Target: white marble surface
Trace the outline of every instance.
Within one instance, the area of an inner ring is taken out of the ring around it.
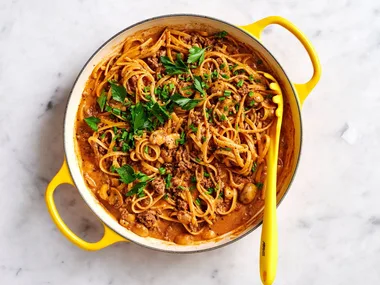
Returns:
[[[153,251],[131,244],[118,244],[98,252],[85,252],[68,242],[57,230],[47,213],[43,197],[46,185],[58,169],[63,159],[62,128],[64,108],[73,82],[82,66],[97,47],[116,32],[137,21],[156,15],[178,12],[198,13],[217,17],[236,24],[245,24],[265,16],[274,14],[281,15],[291,20],[309,36],[320,56],[323,69],[322,79],[303,107],[304,129],[303,155],[295,182],[278,211],[280,240],[278,273],[275,284],[285,285],[348,284],[380,284],[380,121],[380,99],[378,86],[380,77],[380,2],[376,0],[358,1],[349,0],[287,1],[262,0],[208,1],[163,0],[159,1],[54,1],[0,0],[0,187],[2,195],[0,199],[0,284],[156,284],[260,284],[258,272],[258,248],[260,231],[256,231],[242,240],[220,250],[194,255],[173,255]],[[275,53],[294,81],[307,79],[311,71],[308,60],[303,50],[294,38],[280,28],[274,26],[266,31],[264,41]],[[89,240],[95,240],[101,236],[101,227],[74,189],[61,186],[56,197],[63,216],[71,227]]]

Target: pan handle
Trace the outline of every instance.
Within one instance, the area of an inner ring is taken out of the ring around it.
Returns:
[[[54,222],[58,228],[66,238],[79,247],[83,249],[92,251],[99,250],[108,246],[116,242],[125,241],[129,241],[119,235],[112,230],[103,223],[104,227],[104,235],[99,241],[92,243],[86,241],[77,236],[65,223],[62,219],[57,210],[54,199],[54,192],[59,185],[64,184],[70,184],[74,186],[74,183],[71,177],[66,160],[65,159],[61,168],[55,176],[48,185],[46,191],[45,198],[48,210]]]
[[[250,33],[259,39],[263,30],[269,25],[276,24],[281,26],[286,29],[290,32],[299,40],[306,50],[311,60],[313,67],[313,74],[311,78],[308,82],[301,84],[293,84],[297,92],[299,100],[302,106],[304,101],[316,85],[321,77],[321,67],[318,56],[314,48],[310,42],[307,38],[296,26],[286,19],[278,16],[270,16],[248,25],[240,27]]]

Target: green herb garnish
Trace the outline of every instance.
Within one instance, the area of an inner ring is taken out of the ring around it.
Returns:
[[[242,87],[244,82],[243,80],[239,80],[237,84],[236,83],[237,87]]]
[[[191,99],[183,96],[177,93],[175,93],[171,98],[171,100],[181,107],[182,109],[186,110],[190,110],[196,107],[197,105],[201,100],[195,99]]]
[[[97,98],[97,102],[100,108],[101,112],[105,111],[104,110],[105,104],[106,104],[107,96],[105,92],[103,91],[99,97]]]
[[[185,133],[186,132],[182,131],[180,137],[181,138],[176,140],[176,144],[179,144],[184,145],[186,141],[186,138]]]
[[[192,123],[189,127],[194,133],[197,133],[198,129],[199,128],[195,127]]]
[[[172,174],[169,173],[166,177],[165,180],[165,188],[168,189],[171,187]]]
[[[257,162],[254,162],[252,168],[252,172],[255,172],[257,169]]]
[[[199,92],[203,95],[207,94],[206,93],[204,89],[207,89],[208,87],[206,83],[201,80],[203,79],[199,76],[194,76],[194,81],[193,88]]]
[[[264,185],[262,182],[257,182],[256,185],[258,189],[258,190],[262,190]]]
[[[118,85],[113,81],[108,81],[111,87],[111,93],[112,99],[119,102],[124,103],[125,99],[127,95],[127,92],[123,85]]]
[[[208,188],[207,190],[207,194],[211,195],[215,190],[214,188]]]
[[[210,178],[210,174],[206,172],[204,172],[204,177],[208,178],[209,176]]]
[[[166,169],[163,167],[159,167],[161,168],[158,168],[160,175],[164,175],[166,173]]]
[[[195,202],[199,207],[201,204],[201,202],[199,198],[198,197],[195,201]]]
[[[230,90],[225,90],[224,92],[224,96],[228,97],[231,96],[232,91]]]
[[[182,59],[180,53],[177,53],[177,58],[174,62],[174,63],[171,61],[169,57],[165,56],[161,56],[160,59],[161,63],[164,65],[166,73],[169,75],[175,75],[184,73],[188,72],[188,68]]]
[[[198,61],[199,66],[204,60],[206,47],[205,49],[204,47],[203,49],[196,46],[194,46],[189,49],[189,55],[187,61],[187,63],[194,63]]]
[[[98,132],[98,124],[100,123],[100,119],[96,117],[92,117],[94,116],[86,118],[84,120],[90,128],[96,132],[97,130]]]
[[[217,33],[214,35],[215,37],[221,39],[227,36],[229,34],[225,31],[221,31]]]

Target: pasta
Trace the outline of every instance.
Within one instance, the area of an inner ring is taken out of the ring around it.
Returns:
[[[271,99],[278,91],[270,89],[271,80],[264,76],[265,64],[252,50],[223,31],[213,34],[200,31],[189,31],[166,28],[154,34],[137,34],[126,39],[115,51],[105,58],[95,67],[84,91],[79,109],[76,135],[83,164],[82,170],[89,187],[96,193],[99,199],[125,227],[142,236],[151,236],[182,244],[188,244],[198,240],[211,239],[232,230],[245,223],[257,213],[265,197],[266,179],[266,158],[270,142],[269,130],[274,123],[276,106]]]

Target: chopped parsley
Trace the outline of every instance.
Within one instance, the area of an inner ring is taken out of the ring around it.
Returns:
[[[237,86],[238,87],[242,87],[244,82],[243,80],[238,80],[240,81],[236,84]]]
[[[96,117],[92,117],[94,116],[86,118],[84,120],[91,129],[96,132],[97,130],[98,132],[98,124],[100,123],[100,119]]]
[[[258,190],[262,190],[264,185],[262,182],[258,182],[257,181],[256,186],[258,189]]]
[[[101,112],[105,111],[104,110],[105,104],[106,104],[107,96],[105,92],[103,91],[99,97],[97,98],[97,102],[100,108]]]
[[[229,76],[226,74],[221,74],[221,76],[225,79],[229,79]]]
[[[209,176],[210,178],[210,174],[206,172],[204,172],[204,177],[208,178]]]
[[[163,167],[159,167],[161,168],[158,168],[160,175],[164,175],[166,173],[166,169]]]
[[[226,98],[222,96],[223,97],[219,97],[218,100],[221,101],[225,100]]]
[[[193,125],[195,124],[192,124],[188,127],[195,133],[197,133],[198,129],[198,128]]]
[[[220,117],[221,120],[224,121],[227,119],[225,115],[223,113]]]
[[[224,31],[221,31],[215,34],[215,37],[220,39],[224,38],[229,34],[227,32],[223,30]]]
[[[168,189],[171,187],[172,174],[169,173],[166,177],[165,180],[165,188]]]
[[[144,151],[147,155],[149,152],[149,147],[147,146],[145,146]]]
[[[123,183],[127,184],[131,183],[136,180],[136,174],[134,170],[130,165],[126,164],[119,168],[115,168],[115,171],[119,174],[120,178],[120,179]]]
[[[196,177],[195,176],[191,176],[190,180],[191,180],[192,183],[196,183],[197,181]]]
[[[212,193],[216,190],[213,188],[208,188],[207,190],[207,194],[212,195]]]
[[[189,49],[189,55],[187,61],[187,63],[194,63],[198,62],[199,65],[204,61],[205,53],[206,48],[203,48],[203,49],[196,46],[194,46]]]
[[[257,62],[257,64],[261,65],[262,63],[263,65],[263,61],[260,59],[258,59]]]
[[[254,162],[252,168],[252,172],[255,172],[257,169],[257,162]]]
[[[177,57],[173,64],[169,57],[165,56],[161,56],[160,59],[161,62],[165,68],[166,73],[169,75],[175,75],[179,74],[186,73],[188,72],[188,68],[182,59],[180,53],[177,53]]]
[[[127,92],[124,86],[116,84],[116,82],[114,81],[108,81],[111,87],[111,93],[112,99],[118,102],[124,103],[125,99],[127,95]]]
[[[199,198],[198,197],[195,201],[196,205],[200,206],[201,204],[201,202]]]
[[[202,97],[206,94],[205,90],[203,90],[208,88],[208,87],[206,83],[201,80],[203,79],[199,76],[194,76],[194,81],[193,88],[197,91],[201,93]]]
[[[175,93],[171,98],[171,100],[181,107],[182,109],[186,110],[190,110],[196,107],[197,105],[201,100],[195,99],[191,99],[183,96],[177,93]]]
[[[248,95],[250,96],[248,97],[253,97],[254,96],[254,92],[253,91],[249,91]]]
[[[180,190],[185,190],[185,187],[181,186],[176,187]]]
[[[179,144],[184,145],[186,141],[186,138],[185,133],[186,132],[182,131],[180,137],[181,138],[176,140],[176,144]]]
[[[231,96],[231,92],[233,91],[229,90],[225,90],[224,92],[224,96],[228,97]]]

